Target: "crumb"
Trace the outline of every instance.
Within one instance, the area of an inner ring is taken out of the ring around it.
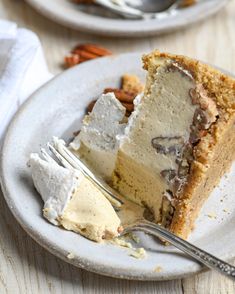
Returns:
[[[139,242],[140,244],[140,238],[134,234],[132,234],[132,238],[134,242],[138,244]]]
[[[138,243],[136,244],[140,243],[140,240],[138,236],[137,237],[134,233],[130,233],[126,236],[131,240],[132,240],[136,243]]]
[[[158,273],[163,271],[163,268],[161,266],[157,266],[154,270],[154,272],[157,272]]]
[[[132,251],[129,255],[137,259],[142,259],[146,257],[147,256],[146,252],[144,248],[139,248],[132,250]]]
[[[226,208],[225,209],[224,207],[223,212],[230,214],[229,210]]]
[[[121,88],[125,91],[132,93],[136,94],[135,95],[139,94],[143,92],[144,87],[139,78],[135,75],[128,74],[124,74],[122,77],[122,84]]]
[[[75,255],[73,253],[69,253],[67,256],[68,260],[69,258],[70,260],[75,258]]]
[[[212,219],[216,219],[217,217],[217,215],[213,212],[211,212],[207,214],[208,217]]]
[[[117,237],[119,238],[116,238],[110,241],[111,243],[119,246],[129,248],[133,248],[132,244],[131,243],[126,241],[126,240],[121,237]]]

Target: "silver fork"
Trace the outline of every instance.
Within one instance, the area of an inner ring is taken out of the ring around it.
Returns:
[[[235,267],[224,261],[205,251],[186,241],[172,233],[167,230],[161,226],[143,219],[125,228],[123,232],[119,235],[124,235],[133,231],[142,231],[148,234],[158,237],[162,238],[174,246],[208,267],[215,270],[220,273],[234,280],[235,282]],[[120,208],[123,202],[119,198],[120,194],[102,181],[90,171],[88,167],[76,156],[67,148],[64,141],[60,139],[53,137],[53,144],[47,143],[50,150],[64,167],[78,169],[102,190],[113,205]],[[49,155],[45,153],[44,148],[42,151],[44,156],[48,157]]]

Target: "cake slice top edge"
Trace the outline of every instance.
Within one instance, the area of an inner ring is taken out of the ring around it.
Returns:
[[[165,53],[155,50],[153,53],[147,54],[142,57],[143,63],[143,68],[148,71],[150,75],[155,72],[157,68],[161,65],[164,60],[169,60],[175,62],[179,64],[191,74],[197,83],[201,84],[209,92],[211,97],[215,100],[218,107],[225,111],[232,114],[235,110],[235,78],[234,78],[219,70],[209,65],[195,59],[181,55],[173,54],[169,53]],[[144,91],[148,91],[147,87]]]

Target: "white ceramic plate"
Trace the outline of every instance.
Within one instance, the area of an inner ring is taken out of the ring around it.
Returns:
[[[74,3],[70,0],[25,0],[41,13],[54,21],[72,28],[101,35],[110,36],[124,36],[133,37],[140,36],[140,37],[157,34],[165,32],[169,32],[189,25],[207,18],[221,9],[229,0],[202,0],[196,5],[183,10],[178,14],[168,18],[160,20],[129,20],[118,18],[113,14],[108,12],[102,8],[96,7],[90,7],[82,9],[81,6]]]
[[[67,231],[52,225],[43,218],[41,212],[43,204],[39,195],[35,192],[26,163],[31,152],[36,152],[50,140],[53,135],[67,139],[72,136],[72,132],[78,130],[86,107],[91,100],[102,92],[104,88],[118,86],[122,73],[134,73],[143,78],[145,74],[141,68],[140,54],[125,54],[118,56],[114,56],[84,63],[65,72],[55,78],[40,89],[26,102],[17,114],[10,126],[5,139],[1,161],[1,181],[4,194],[10,209],[23,228],[41,245],[57,256],[75,265],[100,274],[122,278],[145,280],[158,280],[178,278],[203,270],[200,265],[172,247],[165,247],[149,236],[141,235],[141,243],[137,245],[147,248],[148,257],[142,261],[129,256],[128,250],[115,246],[98,244],[88,240],[75,233]],[[235,256],[235,233],[234,229],[235,221],[235,164],[230,173],[222,180],[220,185],[213,193],[202,210],[194,231],[190,238],[191,241],[200,247],[226,260]],[[66,257],[69,253],[73,253],[75,258],[70,260]],[[162,267],[162,272],[155,272],[156,267]],[[211,214],[217,215],[216,219],[207,216]]]

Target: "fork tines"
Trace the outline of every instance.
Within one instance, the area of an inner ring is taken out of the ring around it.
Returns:
[[[104,192],[104,194],[114,207],[120,208],[123,203],[120,199],[119,193],[113,189],[106,183],[95,175],[93,173],[84,163],[67,148],[65,143],[63,140],[53,136],[53,142],[46,144],[51,152],[56,158],[60,164],[66,168],[71,169],[76,169],[83,173],[83,175],[90,179],[96,186]],[[51,160],[55,160],[44,150],[46,149],[41,149],[42,155],[47,161]]]

